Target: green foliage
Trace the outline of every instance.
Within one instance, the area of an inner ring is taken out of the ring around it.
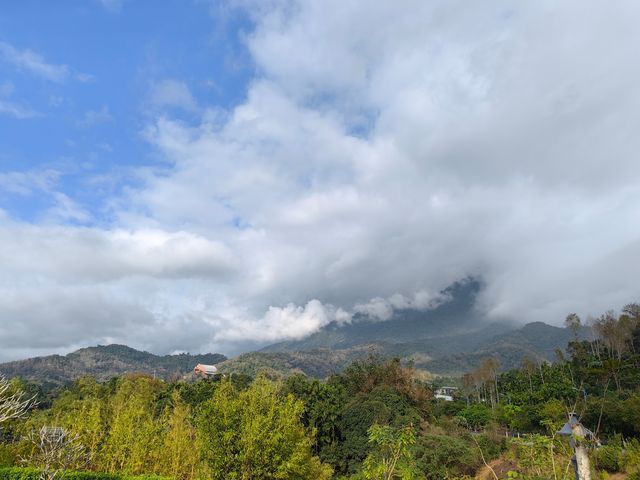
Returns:
[[[153,475],[140,475],[136,476],[88,472],[79,472],[72,471],[68,472],[64,472],[63,477],[66,480],[170,480],[166,477],[162,477]],[[33,468],[26,468],[12,467],[10,468],[0,468],[0,480],[40,480],[41,471]]]
[[[416,442],[416,438],[413,426],[409,425],[401,428],[396,428],[375,424],[370,427],[368,432],[369,442],[375,446],[364,461],[362,473],[363,478],[367,480],[389,480],[396,479],[411,480],[421,477],[412,451]]]
[[[511,454],[517,465],[517,469],[510,478],[516,478],[525,480],[532,479],[547,479],[552,478],[560,480],[573,480],[575,474],[567,468],[568,462],[572,453],[560,439],[538,434],[532,434],[519,439],[514,439],[511,444],[512,448]]]
[[[481,460],[476,447],[471,440],[462,436],[438,435],[428,434],[422,436],[418,439],[416,451],[417,465],[428,480],[439,480],[467,474],[471,475],[480,464]]]
[[[14,465],[17,460],[14,449],[8,444],[0,444],[0,467],[9,467]]]
[[[630,480],[635,476],[640,480],[640,441],[637,439],[633,439],[627,442],[623,451],[621,461],[625,471],[629,476],[629,480]]]
[[[331,454],[340,436],[340,423],[342,410],[347,401],[346,393],[340,385],[321,382],[315,379],[311,380],[300,374],[289,377],[285,382],[283,388],[283,394],[292,394],[303,402],[304,406],[302,420],[306,427],[315,431],[315,439],[313,447],[314,454],[318,455],[324,460],[331,458]]]
[[[208,477],[215,479],[234,479],[257,478],[286,479],[292,478],[307,479],[322,479],[331,477],[331,469],[311,454],[312,439],[305,430],[300,420],[303,413],[303,404],[291,395],[283,396],[279,394],[280,386],[262,377],[256,380],[247,390],[240,392],[228,381],[222,381],[212,400],[205,403],[198,415],[198,433],[201,439],[202,455],[208,468]]]
[[[462,424],[476,430],[486,426],[491,420],[491,411],[489,407],[483,404],[471,404],[459,412],[459,417],[462,421]]]
[[[594,452],[595,466],[600,469],[605,470],[608,472],[620,472],[622,452],[622,448],[617,445],[606,445],[596,449]]]

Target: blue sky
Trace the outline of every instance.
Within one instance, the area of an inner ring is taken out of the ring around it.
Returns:
[[[87,345],[121,343],[159,353],[181,351],[235,353],[272,342],[305,337],[331,322],[351,322],[354,317],[386,322],[401,308],[425,311],[445,300],[439,292],[455,281],[473,276],[484,282],[476,307],[480,319],[561,323],[570,311],[585,317],[640,300],[635,258],[640,258],[640,136],[636,133],[640,118],[640,2],[592,3],[587,10],[581,0],[528,2],[445,0],[83,0],[5,2],[0,17],[0,360],[68,351]]]
[[[109,213],[103,201],[134,181],[131,167],[157,164],[159,160],[144,139],[143,130],[150,115],[162,108],[187,122],[195,120],[193,113],[170,105],[154,106],[151,93],[154,87],[169,80],[186,86],[197,103],[228,109],[243,99],[253,68],[241,38],[251,27],[243,11],[212,5],[203,1],[168,0],[164,1],[107,2],[72,0],[45,2],[33,0],[6,4],[0,19],[0,41],[4,47],[0,60],[0,85],[4,102],[18,108],[18,112],[0,112],[0,164],[3,171],[33,172],[48,169],[56,172],[59,189],[91,214],[84,219],[70,218],[70,222],[90,224],[110,222]],[[17,195],[5,190],[0,195],[3,208],[18,220],[36,221],[53,200],[46,195]],[[106,177],[118,179],[95,186],[95,178]],[[29,67],[26,57],[34,57],[37,65]]]

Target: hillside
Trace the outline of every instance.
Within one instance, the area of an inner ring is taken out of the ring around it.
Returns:
[[[340,371],[353,360],[366,358],[371,355],[378,355],[384,357],[398,357],[406,361],[410,361],[420,370],[428,374],[451,375],[460,375],[477,367],[482,359],[490,356],[499,359],[502,369],[509,369],[519,366],[524,358],[552,362],[556,360],[555,350],[564,351],[568,342],[571,338],[571,333],[565,329],[538,322],[528,324],[510,331],[491,335],[492,327],[488,326],[475,332],[457,335],[452,335],[409,342],[388,342],[380,341],[343,348],[319,348],[311,350],[293,350],[271,351],[274,347],[257,352],[247,353],[223,362],[220,366],[222,371],[252,374],[263,369],[277,376],[298,373],[321,378]],[[586,330],[581,336],[586,338]],[[495,331],[501,331],[502,325]]]
[[[372,351],[383,356],[395,356],[412,361],[418,368],[440,374],[460,374],[477,367],[482,358],[489,356],[497,357],[504,369],[517,367],[525,357],[540,361],[554,361],[556,349],[564,350],[572,335],[567,329],[556,327],[540,322],[519,326],[514,322],[489,322],[474,307],[481,285],[474,278],[453,284],[441,293],[449,300],[429,311],[401,310],[395,312],[394,317],[386,321],[376,321],[360,316],[348,324],[332,323],[319,331],[301,340],[277,343],[252,354],[229,360],[225,366],[251,371],[258,369],[262,366],[278,371],[299,370],[309,374],[327,374],[340,368],[342,358],[360,358]],[[580,337],[587,338],[586,328]]]
[[[58,355],[53,355],[28,359],[0,364],[0,372],[8,377],[14,377],[19,376],[27,380],[51,384],[63,384],[85,375],[91,375],[100,380],[106,380],[112,377],[126,373],[148,373],[166,379],[183,375],[191,371],[197,363],[215,364],[226,360],[226,356],[219,354],[207,354],[195,355],[185,354],[158,356],[147,352],[137,350],[124,345],[108,345],[83,348],[64,356]]]
[[[277,352],[275,345],[258,352],[249,352],[230,359],[220,354],[191,355],[187,354],[158,356],[122,345],[112,345],[83,348],[65,356],[53,355],[0,364],[0,372],[10,377],[18,376],[41,383],[60,385],[84,375],[91,375],[102,381],[126,373],[142,372],[166,379],[176,378],[190,372],[196,363],[217,364],[221,372],[253,375],[262,370],[273,376],[285,376],[294,373],[302,373],[310,377],[324,378],[343,369],[353,361],[371,356],[396,357],[409,361],[426,374],[459,375],[477,367],[483,358],[491,356],[499,359],[503,369],[517,367],[525,357],[537,360],[554,361],[556,349],[564,350],[572,334],[565,329],[537,322],[507,331],[505,324],[488,324],[465,333],[451,333],[444,335],[442,326],[438,335],[408,342],[395,342],[379,340],[358,344],[343,335],[340,345],[351,345],[343,348],[322,347],[305,350],[292,350],[295,343],[279,344],[288,347]],[[396,322],[390,319],[387,325],[389,332],[396,327]],[[586,329],[581,336],[587,337]]]

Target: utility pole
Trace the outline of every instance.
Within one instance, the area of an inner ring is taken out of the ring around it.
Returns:
[[[586,445],[585,441],[589,439],[594,439],[594,434],[580,423],[575,412],[569,412],[569,421],[556,433],[562,436],[569,437],[571,446],[574,450],[575,455],[572,459],[576,475],[576,480],[591,480],[590,464]]]
[[[583,442],[591,432],[586,429],[579,421],[573,428],[573,436],[575,445],[574,447],[575,451],[577,478],[580,480],[591,480],[590,464],[587,449]]]

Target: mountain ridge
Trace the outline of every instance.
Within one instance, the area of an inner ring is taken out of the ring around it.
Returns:
[[[50,355],[9,362],[0,364],[0,372],[8,377],[20,377],[26,380],[55,385],[60,385],[74,380],[84,375],[91,375],[102,381],[127,373],[143,373],[153,375],[165,379],[169,379],[187,374],[198,363],[216,364],[226,360],[226,356],[217,353],[197,354],[156,355],[149,352],[137,350],[129,346],[118,344],[88,346],[65,355]]]

